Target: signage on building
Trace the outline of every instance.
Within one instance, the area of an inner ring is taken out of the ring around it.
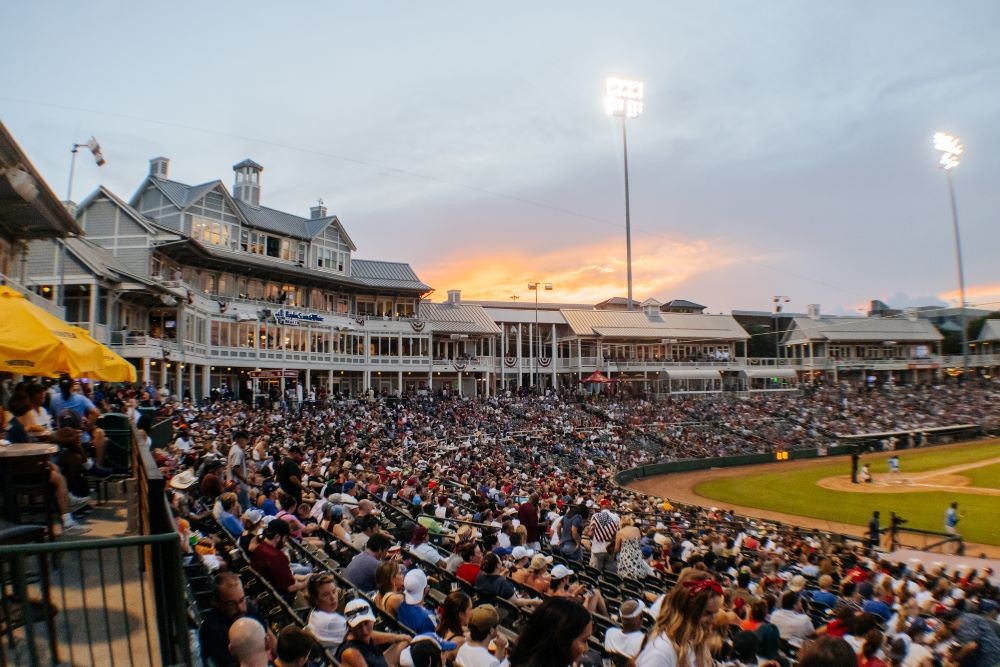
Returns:
[[[259,379],[281,379],[282,377],[287,378],[298,378],[298,371],[294,370],[260,370],[258,371],[251,371],[247,374],[252,378]]]
[[[320,315],[313,313],[304,313],[283,308],[275,311],[273,316],[277,324],[284,325],[290,325],[294,326],[304,323],[319,322],[323,322],[324,318]]]

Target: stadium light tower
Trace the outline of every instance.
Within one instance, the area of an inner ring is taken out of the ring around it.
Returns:
[[[946,173],[951,208],[959,284],[960,308],[960,314],[962,333],[962,377],[964,381],[967,372],[969,348],[968,339],[968,328],[962,255],[956,200],[952,177],[952,170],[960,165],[960,159],[964,152],[964,147],[959,138],[944,132],[938,132],[933,135],[933,148],[940,153],[939,165]]]
[[[92,136],[86,143],[73,143],[71,151],[71,163],[70,167],[66,201],[66,206],[70,208],[71,215],[75,218],[75,206],[72,202],[72,196],[76,158],[79,148],[86,148],[91,152],[98,167],[104,166],[106,161],[102,154],[100,146],[96,138]],[[66,243],[62,240],[60,252],[60,260],[61,264],[60,273],[59,298],[57,302],[60,307],[65,307],[65,299],[66,287],[65,282],[66,254]]]
[[[620,116],[622,120],[622,127],[624,162],[626,235],[627,255],[627,310],[633,310],[632,283],[632,272],[629,189],[626,119],[638,117],[643,112],[644,83],[640,81],[618,78],[607,78],[606,83],[605,108],[608,115]]]
[[[538,326],[538,292],[543,289],[547,291],[553,290],[553,284],[535,281],[528,284],[528,289],[534,291],[535,295],[535,305],[534,310],[535,320],[534,324],[535,332],[538,337],[538,345],[534,348],[532,356],[533,360],[534,382],[536,387],[539,387],[538,366],[538,358],[541,346],[541,335]]]

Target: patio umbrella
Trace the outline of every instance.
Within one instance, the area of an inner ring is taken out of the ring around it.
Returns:
[[[100,369],[104,364],[103,347],[91,339],[80,335],[77,329],[32,303],[22,294],[5,285],[0,285],[0,371],[30,375],[50,376],[66,373],[76,378],[86,372]]]
[[[113,382],[135,382],[137,378],[137,372],[135,366],[109,348],[94,340],[86,330],[78,327],[72,327],[78,334],[101,346],[104,360],[103,366],[99,370],[85,372],[82,376],[94,380]]]

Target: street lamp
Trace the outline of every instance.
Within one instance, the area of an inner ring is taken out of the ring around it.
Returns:
[[[959,290],[961,314],[960,314],[962,333],[962,374],[963,380],[967,371],[969,347],[968,342],[968,329],[962,255],[957,208],[952,176],[952,170],[960,164],[960,158],[964,151],[964,147],[961,143],[959,138],[944,132],[938,132],[933,135],[933,148],[941,153],[939,165],[946,173],[950,199],[958,274]]]
[[[553,288],[553,283],[543,283],[536,281],[528,283],[528,289],[534,291],[535,295],[535,301],[534,314],[535,318],[534,326],[536,334],[538,334],[538,345],[533,351],[533,360],[534,382],[535,386],[539,388],[538,365],[538,357],[541,345],[541,337],[538,325],[538,294],[539,290],[543,289],[550,292]]]
[[[624,158],[625,204],[626,237],[627,251],[627,279],[628,297],[627,310],[633,309],[632,290],[632,271],[629,188],[626,118],[636,118],[643,112],[644,85],[642,81],[614,78],[607,78],[606,83],[605,108],[608,115],[620,116],[622,120],[623,150]]]
[[[91,152],[98,167],[102,167],[106,162],[96,138],[92,136],[86,143],[73,143],[71,151],[71,162],[67,192],[66,205],[72,206],[72,195],[76,158],[79,148],[83,147],[87,148]],[[60,250],[60,281],[59,292],[60,296],[58,302],[61,307],[65,307],[65,296],[66,288],[65,284],[66,252],[66,245],[64,240]],[[70,212],[75,218],[75,211],[71,209]]]

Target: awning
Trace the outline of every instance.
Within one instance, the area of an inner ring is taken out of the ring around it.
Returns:
[[[719,371],[710,369],[670,369],[662,372],[667,375],[670,380],[721,380],[721,375]]]
[[[748,369],[743,371],[748,379],[759,378],[778,378],[797,379],[796,371],[789,369]]]

